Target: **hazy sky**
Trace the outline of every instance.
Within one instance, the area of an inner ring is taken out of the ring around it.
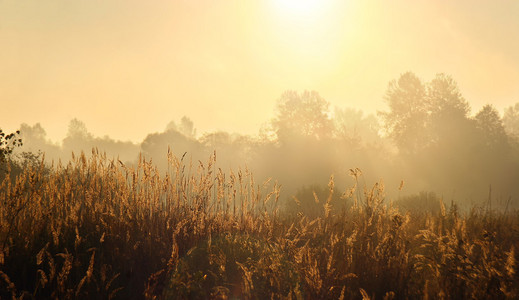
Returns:
[[[426,82],[439,72],[450,74],[458,83],[463,94],[476,111],[486,103],[492,103],[500,110],[519,101],[519,1],[458,0],[454,1],[397,0],[387,1],[284,0],[280,1],[212,0],[159,1],[99,0],[0,0],[0,126],[5,130],[14,130],[22,123],[41,123],[53,141],[61,140],[66,134],[68,122],[75,117],[85,122],[89,130],[97,136],[109,135],[115,139],[141,141],[147,133],[162,131],[170,120],[178,121],[184,114],[191,118],[199,132],[218,130],[254,134],[272,115],[276,101],[284,90],[315,90],[336,106],[361,108],[368,112],[385,109],[383,98],[388,82],[406,71],[413,71]]]

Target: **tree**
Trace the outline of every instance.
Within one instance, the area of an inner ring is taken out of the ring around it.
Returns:
[[[385,99],[389,107],[389,112],[379,112],[380,117],[381,116],[388,134],[393,140],[399,149],[407,154],[416,153],[422,148],[426,146],[429,141],[426,131],[428,112],[428,107],[426,95],[426,88],[419,78],[410,71],[401,75],[398,81],[394,80],[389,83],[388,88],[386,92]]]
[[[166,131],[173,130],[177,131],[181,133],[185,136],[191,138],[195,138],[196,136],[196,129],[194,128],[194,124],[192,120],[186,116],[182,116],[180,123],[178,126],[174,121],[169,122],[167,126],[166,127]]]
[[[408,71],[400,77],[398,81],[390,82],[385,98],[389,106],[389,112],[380,112],[388,133],[400,150],[407,154],[415,154],[433,146],[437,146],[446,142],[442,139],[453,140],[448,137],[454,137],[458,139],[465,134],[468,127],[468,114],[470,110],[469,104],[463,97],[456,83],[449,75],[439,74],[427,84],[423,84],[417,76]],[[453,128],[458,134],[452,134]]]
[[[454,182],[461,183],[457,186],[463,186],[469,183],[467,174],[472,174],[476,164],[480,165],[481,160],[476,122],[468,117],[470,109],[469,105],[460,92],[457,84],[451,77],[444,74],[437,74],[429,83],[424,84],[412,73],[405,73],[396,81],[390,82],[386,96],[390,108],[388,112],[381,113],[386,129],[402,154],[400,165],[407,169],[415,175],[415,179],[420,180],[435,188],[450,188]]]
[[[470,111],[470,107],[468,103],[464,98],[459,90],[457,84],[451,77],[444,74],[437,74],[435,78],[427,85],[427,97],[428,115],[427,124],[430,143],[437,147],[442,147],[455,148],[459,152],[465,143],[464,143],[472,134],[473,125],[470,121],[468,115]]]
[[[257,143],[249,136],[237,134],[232,134],[222,131],[215,131],[217,132],[207,133],[198,139],[200,143],[208,154],[212,153],[216,150],[217,158],[217,165],[227,168],[243,167],[252,163],[252,157],[255,156],[257,149]]]
[[[187,153],[187,159],[193,158],[195,160],[204,160],[208,157],[202,154],[201,156],[202,150],[201,144],[197,140],[190,138],[175,130],[168,130],[161,133],[148,134],[141,144],[141,152],[145,157],[149,159],[151,158],[156,165],[162,168],[166,168],[169,164],[167,154],[168,156],[168,148],[174,156],[180,159]]]
[[[63,141],[63,148],[69,151],[89,151],[94,145],[93,143],[94,139],[93,135],[87,130],[85,123],[75,118],[70,121],[66,138]]]
[[[32,142],[34,143],[39,142],[41,143],[46,142],[46,136],[47,134],[45,130],[41,125],[40,123],[37,123],[32,126],[29,125],[25,123],[24,123],[19,126],[21,127],[20,128],[21,134],[26,142]]]
[[[315,91],[310,92],[306,91],[302,93],[298,93],[294,91],[286,91],[278,101],[276,118],[272,122],[273,128],[276,133],[278,139],[282,144],[293,137],[308,137],[320,140],[325,139],[330,137],[333,130],[333,124],[329,116],[329,103],[325,100]]]
[[[75,118],[69,122],[67,137],[73,138],[74,139],[78,139],[89,140],[93,139],[93,135],[87,130],[85,123]]]
[[[472,168],[478,175],[480,182],[487,187],[491,185],[493,191],[503,194],[507,196],[511,193],[517,193],[517,179],[519,175],[519,164],[517,152],[506,133],[502,120],[497,110],[491,105],[486,105],[475,115],[474,120],[476,125],[478,145],[477,150],[477,165],[480,169]]]
[[[507,133],[511,136],[517,139],[519,139],[519,103],[517,103],[513,106],[511,106],[505,109],[504,115],[503,118],[503,124]]]
[[[380,142],[379,132],[380,128],[378,121],[374,115],[369,115],[365,116],[362,110],[357,110],[349,108],[344,109],[336,108],[334,113],[334,117],[336,137],[348,143],[353,147],[360,147],[364,143],[375,143]]]
[[[470,107],[468,103],[463,97],[455,81],[450,76],[440,73],[427,85],[427,104],[432,115],[442,115],[448,117],[459,117],[466,118],[470,110]]]
[[[482,140],[484,145],[492,149],[505,149],[508,143],[508,140],[502,120],[498,112],[492,105],[488,104],[483,107],[478,113],[475,117],[476,125],[481,135]]]
[[[14,148],[22,146],[22,140],[19,136],[21,131],[17,130],[16,132],[8,134],[4,133],[2,129],[0,129],[0,182],[2,182],[7,173],[9,168],[6,166],[12,162],[11,158]],[[15,168],[14,172],[11,172],[11,176],[12,175],[20,172],[20,168],[15,164],[10,166]]]
[[[45,130],[39,122],[31,126],[23,122],[20,126],[21,135],[20,135],[24,142],[24,145],[19,150],[27,151],[29,152],[36,153],[40,152],[45,153],[45,157],[46,161],[56,161],[60,158],[62,154],[62,150],[60,146],[51,142],[48,138]]]
[[[2,129],[0,129],[0,165],[2,166],[7,162],[15,147],[21,146],[22,144],[22,140],[23,139],[19,138],[20,132],[19,130],[13,133],[8,134],[4,133]]]

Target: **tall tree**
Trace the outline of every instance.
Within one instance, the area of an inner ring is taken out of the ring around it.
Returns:
[[[426,133],[426,129],[428,113],[428,107],[426,95],[426,88],[420,79],[413,72],[408,72],[401,75],[399,79],[391,81],[386,92],[385,99],[389,107],[389,112],[378,112],[382,118],[387,132],[400,150],[408,154],[415,153],[427,145],[429,139]]]
[[[507,133],[511,136],[517,139],[519,139],[519,103],[516,103],[516,104],[505,109],[505,110],[503,118],[503,124]]]
[[[333,120],[335,124],[335,136],[339,139],[348,143],[352,147],[359,147],[365,144],[381,142],[379,134],[380,126],[377,118],[373,115],[364,115],[363,111],[349,108],[343,109],[335,108]]]
[[[319,140],[331,137],[333,128],[333,124],[329,116],[329,103],[324,99],[315,91],[310,92],[306,91],[302,93],[298,93],[294,91],[286,91],[278,101],[276,118],[272,122],[273,128],[280,142],[285,142],[292,137],[311,137]]]
[[[54,160],[57,161],[62,154],[62,150],[60,146],[51,142],[47,137],[47,133],[40,123],[37,123],[31,126],[25,123],[20,125],[21,136],[24,142],[24,146],[19,149],[25,152],[37,153],[40,152],[45,153],[45,160],[50,162]]]
[[[467,117],[470,110],[470,107],[468,103],[464,98],[459,90],[457,83],[450,76],[440,73],[428,84],[427,89],[428,106],[431,114],[442,115],[450,117]]]
[[[493,150],[506,148],[508,141],[507,135],[504,127],[503,122],[498,112],[492,105],[488,104],[483,107],[477,114],[475,117],[475,120],[483,142],[485,146]]]
[[[428,114],[427,125],[431,143],[439,147],[445,147],[449,145],[451,148],[455,143],[458,147],[459,142],[466,139],[470,134],[472,126],[468,117],[470,111],[470,107],[468,103],[464,98],[459,90],[457,83],[449,76],[444,74],[437,74],[435,78],[427,85],[427,96]],[[461,149],[457,149],[459,152]]]
[[[456,83],[449,75],[439,74],[427,84],[423,84],[417,76],[410,72],[402,75],[399,80],[390,82],[386,95],[386,100],[389,106],[389,112],[380,113],[383,119],[387,131],[401,151],[408,154],[416,153],[425,149],[442,143],[442,139],[449,136],[459,136],[465,134],[465,130],[468,126],[468,114],[470,110],[469,104],[463,97]],[[451,134],[454,128],[458,134]]]
[[[63,141],[63,148],[67,151],[72,151],[76,152],[80,151],[84,151],[88,152],[93,146],[94,137],[87,129],[85,123],[75,118],[70,121],[66,138]]]
[[[195,138],[196,136],[196,129],[194,128],[194,124],[192,120],[186,116],[183,116],[180,121],[180,125],[177,125],[175,121],[170,121],[166,127],[166,131],[173,130],[177,131],[181,133],[185,136],[191,138]]]

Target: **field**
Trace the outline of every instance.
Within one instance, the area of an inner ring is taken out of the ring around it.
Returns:
[[[496,211],[488,208],[460,211],[454,203],[447,206],[438,199],[438,210],[405,211],[385,199],[383,183],[368,187],[357,184],[345,191],[336,191],[331,176],[328,187],[328,197],[315,197],[314,201],[321,209],[317,215],[308,215],[298,200],[289,212],[279,197],[280,186],[273,182],[257,183],[248,169],[226,173],[215,167],[215,155],[206,162],[191,162],[169,155],[169,170],[161,175],[152,162],[141,157],[135,166],[126,166],[119,161],[109,160],[94,151],[92,156],[79,155],[66,165],[57,164],[49,168],[43,163],[27,168],[12,181],[8,175],[0,185],[0,298],[113,299],[236,299],[441,299],[484,298],[519,299],[519,277],[517,264],[519,241],[519,212],[510,210]],[[331,199],[337,192],[340,196],[341,206]],[[359,175],[359,170],[351,170],[355,180]]]

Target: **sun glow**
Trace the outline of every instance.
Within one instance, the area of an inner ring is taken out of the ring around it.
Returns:
[[[270,0],[272,11],[274,18],[270,20],[274,29],[273,36],[277,38],[280,51],[277,53],[284,53],[285,63],[293,63],[292,68],[312,69],[312,74],[321,74],[323,78],[337,67],[342,46],[339,41],[341,37],[351,26],[343,26],[348,18],[344,18],[346,5],[333,0]]]
[[[335,19],[339,12],[344,6],[333,0],[271,0],[270,2],[273,11],[277,16],[280,23],[277,23],[281,26],[294,26],[298,28],[307,30],[310,29],[322,28],[331,25],[331,19]]]
[[[285,13],[302,16],[306,16],[310,15],[321,9],[322,7],[323,0],[274,0],[275,3],[279,9]]]

